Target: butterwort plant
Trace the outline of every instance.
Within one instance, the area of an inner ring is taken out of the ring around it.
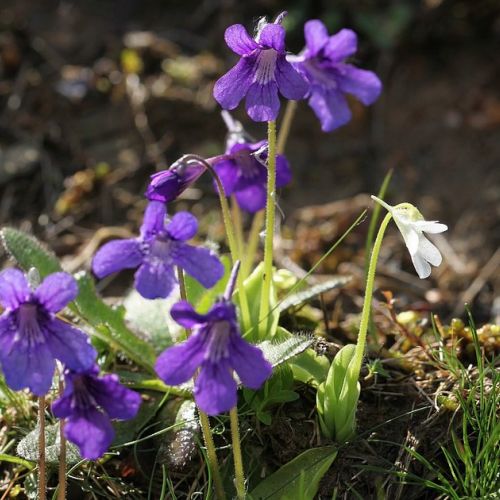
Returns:
[[[186,242],[194,237],[198,229],[198,223],[195,217],[188,212],[179,212],[167,221],[165,203],[153,201],[147,205],[139,238],[110,241],[104,245],[94,256],[92,267],[95,274],[100,278],[121,270],[138,268],[135,274],[135,287],[142,296],[148,299],[163,298],[168,297],[178,283],[174,266],[180,267],[206,287],[213,287],[224,275],[224,267],[215,253],[206,248],[193,246]]]
[[[422,233],[440,233],[447,230],[447,225],[434,221],[427,221],[416,207],[408,203],[403,203],[393,206],[372,195],[372,198],[388,210],[381,224],[374,243],[369,263],[361,321],[356,345],[346,345],[336,354],[329,371],[327,380],[318,387],[317,398],[317,406],[323,433],[339,442],[344,442],[353,437],[356,427],[356,410],[360,392],[359,377],[365,349],[377,262],[384,234],[390,221],[394,220],[403,237],[418,275],[423,280],[431,274],[431,265],[437,266],[441,264],[442,258],[438,249]]]

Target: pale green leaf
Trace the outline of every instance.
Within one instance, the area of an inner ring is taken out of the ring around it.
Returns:
[[[257,344],[257,345],[263,352],[267,360],[275,367],[287,361],[303,352],[313,344],[313,337],[301,335],[292,334],[281,327],[278,327],[276,336],[277,340],[267,340]]]

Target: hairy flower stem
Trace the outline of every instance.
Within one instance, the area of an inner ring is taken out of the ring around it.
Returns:
[[[280,129],[277,142],[277,152],[281,154],[284,152],[289,134],[291,129],[291,125],[296,112],[298,103],[293,100],[289,100],[287,103],[283,119],[280,125]]]
[[[241,273],[244,280],[249,275],[251,271],[251,267],[255,259],[259,244],[261,230],[264,222],[265,214],[265,210],[260,210],[259,212],[255,213],[250,230],[247,243],[246,250],[246,259],[243,261]]]
[[[386,229],[392,217],[391,213],[387,213],[381,224],[376,237],[370,259],[367,277],[364,301],[358,337],[354,356],[352,368],[351,367],[353,377],[358,378],[360,371],[365,349],[367,333],[369,323],[371,306],[376,267],[383,237]]]
[[[245,478],[242,458],[240,437],[238,417],[237,407],[235,406],[230,411],[230,421],[232,441],[234,465],[235,471],[235,482],[237,493],[237,500],[244,500],[246,496],[245,487]]]
[[[223,485],[218,461],[208,416],[199,407],[198,409],[199,419],[205,445],[207,450],[208,466],[213,478],[216,497],[219,500],[224,500],[226,498]],[[186,288],[183,270],[179,266],[177,269],[180,292],[180,296],[182,300],[187,300]],[[191,332],[189,329],[185,329],[186,335],[189,338]]]
[[[181,160],[188,161],[195,161],[201,163],[212,176],[217,186],[223,219],[227,237],[233,266],[239,259],[241,262],[236,235],[232,221],[230,210],[223,185],[218,175],[211,165],[203,158],[196,155],[189,155],[182,156]],[[239,272],[238,279],[238,293],[244,330],[250,329],[250,311],[247,296],[243,284],[243,274]]]
[[[235,233],[237,249],[237,252],[243,262],[246,258],[246,255],[244,255],[244,233],[242,216],[240,208],[238,204],[234,195],[231,195],[231,205],[232,213],[235,229]]]
[[[46,500],[46,472],[45,441],[45,396],[41,396],[39,399],[39,410],[38,415],[39,433],[38,448],[39,446],[38,463],[38,500]]]
[[[60,419],[59,422],[60,443],[59,464],[59,474],[58,497],[57,495],[58,500],[65,500],[66,496],[66,438],[64,434],[64,419]],[[61,375],[59,381],[59,396],[62,397],[64,390],[64,383]]]
[[[273,253],[274,228],[275,224],[276,170],[276,122],[271,120],[268,124],[268,170],[267,187],[266,210],[265,232],[264,255],[264,269],[259,316],[259,334],[261,338],[265,338],[267,329],[270,303],[270,295],[272,279]]]

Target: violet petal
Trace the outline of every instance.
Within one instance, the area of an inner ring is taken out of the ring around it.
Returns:
[[[195,216],[188,212],[179,212],[174,215],[172,219],[169,223],[166,228],[167,233],[174,239],[180,241],[185,241],[193,238],[198,230],[198,222]]]
[[[153,259],[144,261],[135,274],[135,287],[140,294],[145,298],[149,299],[164,298],[169,296],[177,282],[172,267],[154,258]]]
[[[241,56],[247,55],[259,47],[259,46],[249,34],[244,26],[240,24],[237,24],[230,26],[226,29],[224,37],[226,43],[232,51]]]
[[[141,263],[143,258],[139,241],[135,239],[126,239],[122,240],[114,240],[107,243],[97,251],[92,262],[92,269],[94,273],[98,278],[102,278],[112,273],[125,269],[138,267]]]
[[[77,297],[78,293],[78,287],[76,281],[70,274],[62,272],[57,272],[46,277],[38,287],[35,292],[35,296],[42,305],[49,311],[55,313],[63,309],[66,305]]]
[[[29,286],[24,273],[17,269],[6,269],[0,273],[0,302],[5,308],[14,309],[29,298],[30,292]]]
[[[246,108],[249,115],[252,120],[260,122],[271,121],[275,120],[278,114],[280,106],[280,102],[278,96],[278,87],[275,81],[272,80],[264,84],[257,82],[253,83],[248,90],[246,100]]]
[[[293,67],[286,59],[284,55],[277,58],[275,76],[279,91],[286,99],[293,100],[298,100],[303,98],[307,92],[309,87],[304,79]]]

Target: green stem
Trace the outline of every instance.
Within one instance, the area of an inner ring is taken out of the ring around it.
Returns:
[[[66,467],[67,459],[66,438],[64,432],[64,426],[65,424],[64,419],[60,419],[59,422],[60,444],[59,463],[59,474],[58,497],[57,495],[58,500],[66,500]],[[59,380],[59,396],[61,397],[64,391],[64,382],[62,377],[62,373],[60,373]]]
[[[218,500],[225,500],[225,495],[218,460],[208,417],[198,406],[198,411],[200,423],[202,430],[203,437],[207,451],[208,463],[209,468],[213,477],[216,496]],[[187,300],[186,288],[183,270],[179,266],[177,269],[180,292],[180,296],[182,300]],[[191,333],[190,329],[185,328],[186,337],[189,337]]]
[[[267,186],[266,209],[264,256],[264,269],[259,316],[259,333],[261,338],[265,338],[268,324],[267,318],[269,314],[271,285],[272,279],[273,251],[274,230],[275,222],[275,201],[276,179],[276,122],[271,120],[268,124],[268,171]]]
[[[289,100],[287,103],[283,119],[280,125],[280,129],[277,142],[277,152],[282,153],[284,152],[288,137],[291,129],[291,125],[297,108],[297,101]]]
[[[243,223],[241,211],[237,201],[233,194],[231,197],[231,207],[234,224],[235,228],[237,251],[239,258],[239,260],[244,262],[246,258],[243,253],[244,249],[244,236]]]
[[[39,399],[39,410],[38,414],[39,424],[39,437],[38,444],[39,448],[38,459],[38,470],[39,474],[38,481],[38,500],[46,500],[46,471],[45,448],[45,397],[41,396]]]
[[[261,210],[254,215],[252,223],[250,230],[246,248],[246,257],[242,264],[242,269],[239,273],[243,275],[243,280],[249,275],[251,271],[251,267],[254,262],[257,251],[259,246],[260,234],[264,220],[265,213],[264,210]]]
[[[387,213],[380,226],[372,251],[368,270],[363,308],[361,318],[360,326],[352,368],[352,373],[355,378],[359,378],[360,371],[365,349],[367,333],[369,321],[375,275],[376,267],[381,245],[385,231],[392,217],[391,213]]]
[[[245,488],[245,480],[241,448],[237,407],[235,406],[230,411],[230,421],[232,441],[233,454],[235,473],[235,481],[237,493],[237,500],[244,500],[246,495]]]

